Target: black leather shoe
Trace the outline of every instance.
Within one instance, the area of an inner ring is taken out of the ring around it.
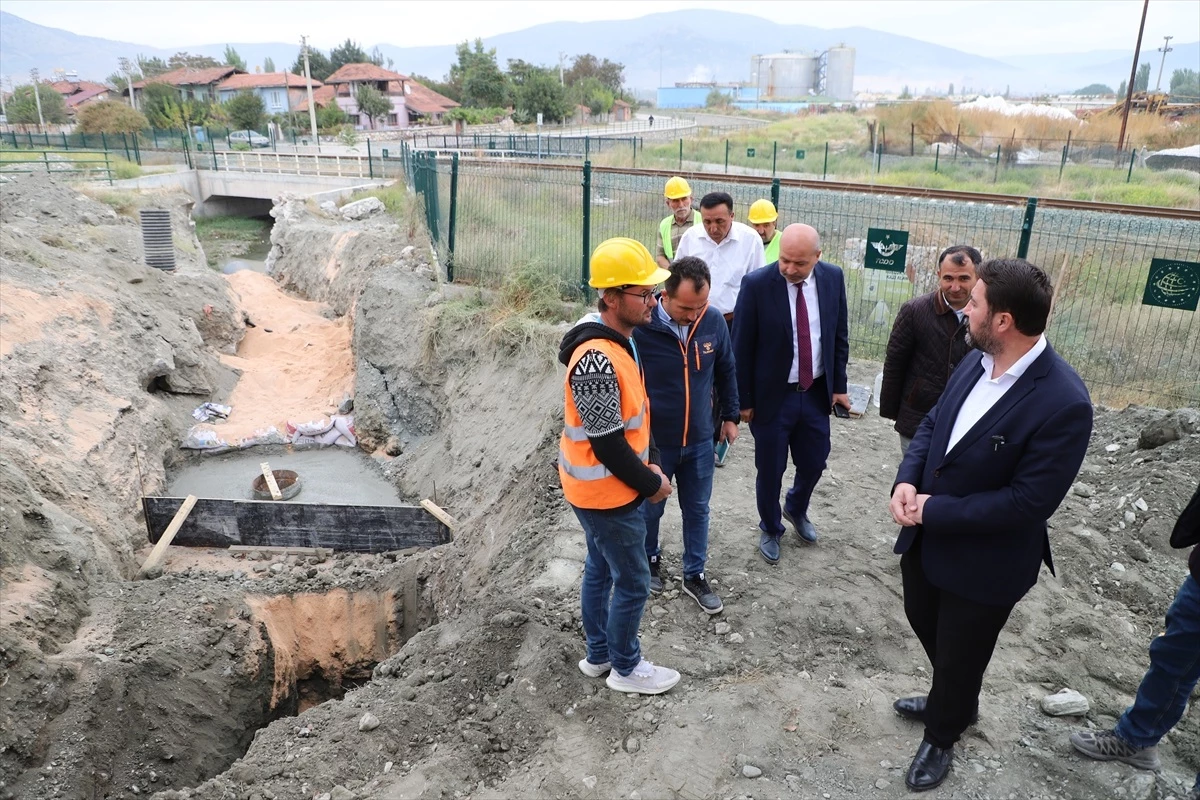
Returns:
[[[760,554],[767,563],[773,565],[777,564],[780,558],[780,537],[769,533],[761,532],[759,547]]]
[[[927,703],[928,696],[916,696],[907,698],[900,698],[893,703],[893,707],[897,714],[906,719],[923,722]],[[977,724],[979,717],[977,708],[971,717],[971,724]]]
[[[793,514],[789,512],[785,507],[781,510],[782,518],[792,525],[801,540],[808,543],[815,543],[819,537],[816,528],[805,515],[797,522]]]
[[[939,748],[926,741],[922,741],[911,764],[906,777],[906,784],[912,791],[924,791],[932,789],[940,785],[948,775],[953,757],[953,747],[945,748]]]

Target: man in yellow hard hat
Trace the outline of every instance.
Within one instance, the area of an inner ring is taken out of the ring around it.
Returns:
[[[684,233],[694,225],[700,224],[701,218],[700,212],[692,210],[692,191],[687,181],[683,177],[675,176],[667,180],[664,191],[667,207],[673,212],[660,222],[656,260],[659,266],[667,269],[674,259],[680,240]]]
[[[649,695],[666,692],[680,680],[679,672],[655,665],[641,657],[638,631],[650,585],[650,571],[645,551],[646,527],[640,508],[644,499],[659,503],[672,494],[670,482],[663,474],[651,433],[649,404],[642,372],[630,339],[636,327],[648,324],[658,303],[654,289],[671,275],[657,265],[646,246],[630,238],[612,238],[600,244],[591,256],[589,285],[599,291],[598,314],[589,314],[563,336],[558,359],[566,366],[564,422],[557,465],[563,492],[584,530],[587,550],[581,589],[581,608],[588,655],[577,665],[583,674],[594,679],[608,673],[607,686],[616,691]]]
[[[779,259],[779,250],[783,232],[777,229],[778,212],[771,200],[760,199],[751,204],[748,215],[748,221],[762,239],[766,264],[776,263]]]

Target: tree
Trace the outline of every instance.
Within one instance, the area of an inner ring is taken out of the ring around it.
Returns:
[[[343,44],[332,49],[330,55],[331,73],[347,63],[369,63],[369,59],[366,53],[359,44],[348,38]]]
[[[576,104],[586,106],[592,115],[597,115],[608,112],[611,108],[615,98],[613,92],[609,89],[596,77],[587,77],[571,86],[568,93],[570,97]]]
[[[156,77],[172,69],[162,59],[157,57],[149,58],[139,54],[136,60],[138,67],[138,71],[143,75],[146,80]]]
[[[417,82],[434,91],[456,102],[461,102],[461,87],[456,86],[446,81],[435,80],[418,74],[414,74],[410,76],[413,81]]]
[[[1150,75],[1150,64],[1146,62],[1139,65],[1137,70],[1133,88],[1135,92],[1147,92]]]
[[[1127,91],[1128,85],[1127,81],[1123,80],[1122,81],[1119,86],[1117,93],[1118,97],[1125,98]]]
[[[262,65],[263,73],[271,73],[275,72],[275,66],[272,58],[268,56],[264,58]]]
[[[391,71],[394,67],[394,62],[392,58],[385,56],[377,44],[372,50],[370,56],[370,62],[377,66],[384,67]]]
[[[332,103],[318,108],[316,113],[317,125],[320,130],[330,130],[339,128],[347,123],[348,119],[344,111],[335,103]]]
[[[188,53],[189,52],[183,51],[176,53],[168,59],[167,64],[169,70],[173,70],[182,68],[195,69],[202,69],[223,66],[211,57]]]
[[[902,90],[902,91],[898,97],[898,99],[904,100],[911,99],[912,95],[909,86],[905,85]]]
[[[360,113],[366,116],[372,123],[374,128],[374,121],[388,114],[393,108],[391,100],[370,84],[360,84],[355,96],[355,100]]]
[[[570,68],[564,72],[563,78],[566,85],[573,86],[589,78],[595,78],[607,89],[615,95],[621,91],[624,67],[621,63],[612,62],[607,59],[600,60],[591,54],[583,54],[574,57]]]
[[[1078,95],[1110,95],[1114,93],[1112,88],[1106,84],[1098,83],[1093,83],[1074,91],[1073,94]]]
[[[230,127],[240,130],[260,130],[266,121],[265,107],[261,97],[251,92],[240,92],[224,104],[224,110],[229,119]]]
[[[319,48],[309,48],[309,70],[311,79],[324,82],[335,70],[330,61]],[[295,75],[305,76],[303,52],[301,50],[291,70]]]
[[[168,108],[171,104],[177,104],[181,101],[178,91],[173,87],[167,84],[159,82],[148,82],[142,91],[139,104],[140,109],[155,128],[165,129],[171,127],[171,114]]]
[[[1192,103],[1200,102],[1200,71],[1189,69],[1175,69],[1172,74],[1169,87],[1169,92],[1174,100]]]
[[[1010,86],[1006,84],[1006,88],[1003,96],[1007,100],[1010,96]]]
[[[34,96],[34,89],[32,85],[27,84],[16,88],[7,104],[7,118],[10,123],[19,124],[39,124],[39,117],[37,103]],[[38,82],[37,87],[37,94],[41,104],[41,119],[48,124],[66,124],[68,120],[66,105],[62,96],[49,84]]]
[[[149,127],[147,119],[142,113],[119,101],[107,100],[83,106],[78,115],[78,130],[83,133],[135,133]]]
[[[125,94],[127,87],[127,80],[124,73],[119,71],[111,74],[105,79],[105,83],[115,89],[118,94]],[[144,79],[138,71],[131,71],[129,79],[135,83]]]
[[[714,87],[709,92],[706,97],[705,106],[711,108],[727,108],[730,104],[730,99],[727,94]]]
[[[227,44],[224,51],[224,61],[226,65],[235,67],[243,71],[247,71],[247,67],[245,61],[232,46]]]
[[[465,105],[476,107],[501,107],[507,104],[509,89],[507,78],[497,65],[495,48],[484,50],[481,39],[476,38],[473,50],[467,42],[460,43],[456,48],[457,61],[450,69],[450,82],[460,87],[461,97],[460,101]]]
[[[533,65],[520,60],[509,60],[509,74],[514,86],[513,90],[515,111],[514,118],[518,121],[526,123],[535,122],[540,112],[546,122],[560,122],[569,116],[571,108],[566,91],[560,83],[556,70],[550,68]]]

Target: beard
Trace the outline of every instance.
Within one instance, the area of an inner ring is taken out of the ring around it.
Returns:
[[[965,333],[965,340],[968,345],[990,355],[995,355],[997,342],[991,333],[988,327],[992,318],[989,317],[979,332],[974,331],[973,326],[969,325]]]

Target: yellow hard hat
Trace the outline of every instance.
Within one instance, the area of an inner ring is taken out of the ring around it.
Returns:
[[[659,267],[649,250],[640,242],[630,238],[618,237],[603,241],[594,251],[590,260],[590,286],[600,290],[626,285],[653,286],[662,283],[670,276],[670,272]]]
[[[748,219],[751,224],[759,224],[777,221],[778,215],[777,210],[771,201],[766,199],[760,199],[753,202],[750,207],[748,215]]]
[[[676,176],[670,178],[665,184],[664,194],[667,199],[679,199],[690,196],[692,192],[688,182],[682,177]]]

